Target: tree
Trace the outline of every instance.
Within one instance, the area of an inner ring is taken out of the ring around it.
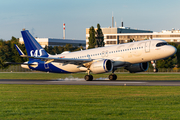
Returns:
[[[45,48],[44,48],[47,53],[48,51],[48,53],[53,55],[63,53],[61,52],[68,51],[72,51],[70,52],[74,51],[78,51],[84,48],[81,46],[80,47],[72,46],[72,44],[67,44],[64,46],[53,46],[55,47],[49,46],[45,46]]]
[[[91,28],[89,30],[89,39],[88,37],[89,41],[89,44],[88,49],[95,48],[96,44],[95,31],[94,27],[92,25]]]
[[[178,45],[177,48],[177,53],[176,51],[177,59],[177,64],[179,68],[180,66],[180,45]]]
[[[0,42],[0,66],[1,70],[2,68],[6,68],[10,65],[5,63],[6,62],[15,62],[20,63],[24,62],[28,60],[29,59],[25,58],[20,57],[18,52],[14,45],[15,43],[18,47],[19,45],[19,47],[22,51],[23,52],[26,54],[25,45],[23,45],[19,43],[19,39],[18,39],[14,37],[12,37],[11,40],[5,41],[1,39]]]
[[[133,42],[134,41],[134,37],[133,39],[130,39],[129,42]]]
[[[96,38],[96,47],[103,47],[105,43],[104,42],[104,36],[102,31],[100,27],[100,24],[97,24]]]

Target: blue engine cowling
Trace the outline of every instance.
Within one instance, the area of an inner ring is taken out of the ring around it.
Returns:
[[[98,60],[92,63],[90,67],[91,72],[93,72],[95,74],[108,72],[112,71],[113,67],[113,65],[111,61],[111,60],[106,59],[104,60]]]

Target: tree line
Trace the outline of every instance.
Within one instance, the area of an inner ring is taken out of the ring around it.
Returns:
[[[52,55],[60,54],[61,53],[65,51],[71,51],[69,52],[76,51],[83,50],[83,48],[81,45],[80,47],[72,46],[72,44],[67,44],[64,46],[53,46],[55,47],[49,46],[45,46],[45,48],[44,48],[46,52]]]
[[[12,37],[11,40],[6,41],[1,39],[0,40],[0,68],[2,69],[8,67],[8,64],[4,63],[7,62],[16,62],[21,63],[27,61],[27,58],[23,58],[19,56],[19,54],[16,49],[14,44],[18,45],[21,50],[25,53],[26,53],[25,46],[24,44],[20,44],[18,39],[14,37]]]

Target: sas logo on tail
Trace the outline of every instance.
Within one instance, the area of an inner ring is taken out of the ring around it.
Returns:
[[[39,49],[41,50],[34,50],[36,51],[32,50],[30,51],[30,55],[35,57],[39,57],[43,55],[42,54],[43,49]]]

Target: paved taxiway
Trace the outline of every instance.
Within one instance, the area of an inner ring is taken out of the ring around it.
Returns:
[[[116,81],[100,80],[91,81],[79,80],[22,80],[14,79],[16,80],[12,79],[1,79],[0,82],[0,84],[29,84],[44,85],[42,84],[51,85],[100,85],[117,86],[180,86],[180,82],[179,80],[175,81],[153,81],[155,80],[151,81],[128,81],[130,80],[126,81]]]

